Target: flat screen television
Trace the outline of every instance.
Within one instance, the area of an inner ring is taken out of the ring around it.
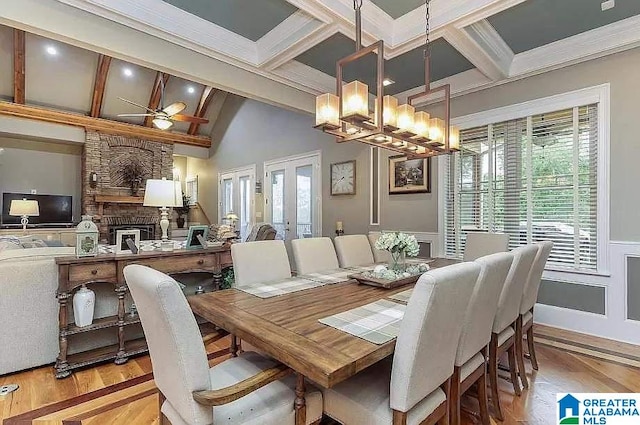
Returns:
[[[73,217],[72,213],[73,205],[73,200],[72,196],[62,195],[37,195],[17,193],[3,193],[2,198],[2,226],[20,225],[21,221],[21,217],[9,216],[11,201],[17,199],[38,200],[40,216],[29,217],[29,224],[42,226],[51,225],[68,225],[73,224]]]

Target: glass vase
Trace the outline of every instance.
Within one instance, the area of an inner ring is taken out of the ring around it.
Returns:
[[[402,273],[406,271],[406,255],[404,251],[400,252],[391,252],[391,259],[392,257],[391,268],[392,270],[398,273]]]

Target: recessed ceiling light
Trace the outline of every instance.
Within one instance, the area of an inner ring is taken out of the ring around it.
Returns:
[[[193,86],[189,86],[187,89],[188,93],[192,94],[195,93],[195,88]]]
[[[383,84],[385,87],[391,85],[395,83],[395,81],[389,78],[385,78],[383,81]]]
[[[124,76],[129,77],[133,76],[133,71],[129,68],[124,68],[123,71]]]
[[[58,51],[57,50],[54,46],[47,46],[46,48],[46,52],[50,55],[55,56],[53,55],[57,55]]]
[[[615,0],[608,0],[602,2],[601,7],[602,11],[605,11],[611,9],[615,7]]]

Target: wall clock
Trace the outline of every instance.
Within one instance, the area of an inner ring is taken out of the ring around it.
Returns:
[[[330,172],[331,178],[331,195],[355,195],[356,191],[356,161],[354,160],[331,164],[331,168]]]

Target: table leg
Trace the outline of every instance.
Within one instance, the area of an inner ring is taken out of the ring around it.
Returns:
[[[238,355],[238,342],[237,337],[233,334],[231,334],[231,342],[230,353],[232,357],[237,357]]]
[[[118,339],[119,349],[116,356],[116,359],[114,360],[115,364],[120,365],[125,363],[128,361],[128,357],[126,356],[125,337],[124,323],[125,309],[124,301],[127,288],[126,286],[122,286],[115,289],[118,297]]]
[[[59,306],[59,354],[56,360],[55,368],[56,374],[56,378],[59,379],[65,378],[71,375],[71,371],[67,362],[68,342],[66,333],[67,329],[68,311],[68,301],[71,295],[65,292],[64,292],[57,295]]]
[[[306,405],[305,394],[306,390],[305,383],[305,379],[303,375],[297,372],[297,378],[295,392],[296,396],[294,404],[295,408],[295,425],[306,425]]]

